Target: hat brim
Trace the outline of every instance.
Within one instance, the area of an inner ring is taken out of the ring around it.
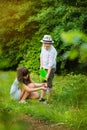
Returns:
[[[43,43],[47,43],[50,44],[54,43],[54,41],[50,41],[42,40],[39,42]]]

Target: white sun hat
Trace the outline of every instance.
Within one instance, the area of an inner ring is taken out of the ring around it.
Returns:
[[[51,35],[44,35],[43,39],[40,41],[43,43],[47,43],[50,44],[55,42],[53,41]]]

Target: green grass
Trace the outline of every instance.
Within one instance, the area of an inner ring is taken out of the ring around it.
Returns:
[[[0,129],[5,130],[9,129],[9,126],[12,126],[10,130],[17,127],[18,130],[22,130],[21,126],[17,124],[15,125],[17,126],[13,126],[12,125],[12,122],[22,115],[29,115],[37,119],[40,119],[48,122],[49,123],[63,123],[74,130],[86,130],[87,128],[87,85],[87,76],[79,74],[80,75],[69,74],[65,76],[59,76],[55,75],[53,82],[54,87],[53,88],[53,94],[50,100],[48,101],[51,103],[47,104],[39,103],[38,100],[33,100],[29,99],[26,104],[21,104],[18,102],[11,99],[10,94],[9,95],[11,85],[13,82],[16,76],[16,72],[12,71],[8,71],[10,72],[0,72]],[[31,76],[34,81],[36,82],[40,82],[39,77],[38,75],[32,74]],[[6,125],[3,124],[7,121]]]

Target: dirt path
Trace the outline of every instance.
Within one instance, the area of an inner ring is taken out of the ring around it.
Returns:
[[[60,123],[62,124],[57,123],[59,124],[49,124],[40,120],[37,120],[27,115],[26,114],[23,118],[23,120],[27,122],[29,124],[29,128],[28,126],[27,130],[71,130],[63,125],[65,124]]]

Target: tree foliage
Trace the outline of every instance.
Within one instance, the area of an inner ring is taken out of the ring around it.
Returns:
[[[84,34],[78,31],[70,31],[68,32],[63,32],[61,35],[61,37],[65,44],[65,46],[71,46],[68,48],[70,49],[66,51],[64,55],[65,58],[70,58],[72,60],[78,57],[80,63],[81,62],[86,62],[87,60],[87,52],[86,54],[87,50],[87,36]]]
[[[0,65],[0,68],[12,68],[16,67],[20,62],[21,66],[22,64],[26,66],[31,70],[38,70],[39,66],[39,55],[41,47],[40,41],[42,38],[44,34],[48,34],[52,35],[54,41],[55,41],[54,45],[56,48],[58,53],[57,60],[58,65],[59,63],[59,68],[57,65],[57,69],[59,69],[63,68],[61,66],[66,63],[67,59],[65,60],[64,60],[62,55],[70,49],[71,51],[71,46],[65,47],[61,38],[61,33],[64,32],[62,31],[67,32],[71,30],[77,30],[83,32],[85,36],[87,32],[86,23],[87,25],[87,11],[86,7],[87,3],[86,0],[80,1],[82,0],[74,0],[76,1],[70,0],[42,0],[38,2],[38,0],[34,1],[35,0],[6,0],[0,1],[0,9],[1,7],[0,16],[0,59],[2,63],[2,65]],[[84,44],[81,40],[80,42],[82,43],[80,48],[82,50],[84,50],[86,43]],[[74,50],[73,54],[78,55],[76,51]],[[7,61],[7,65],[3,63],[5,62],[3,61]],[[85,54],[81,54],[78,56],[83,55]],[[74,58],[76,57],[70,56]],[[72,55],[72,50],[71,53]],[[79,58],[82,59],[84,58]]]

